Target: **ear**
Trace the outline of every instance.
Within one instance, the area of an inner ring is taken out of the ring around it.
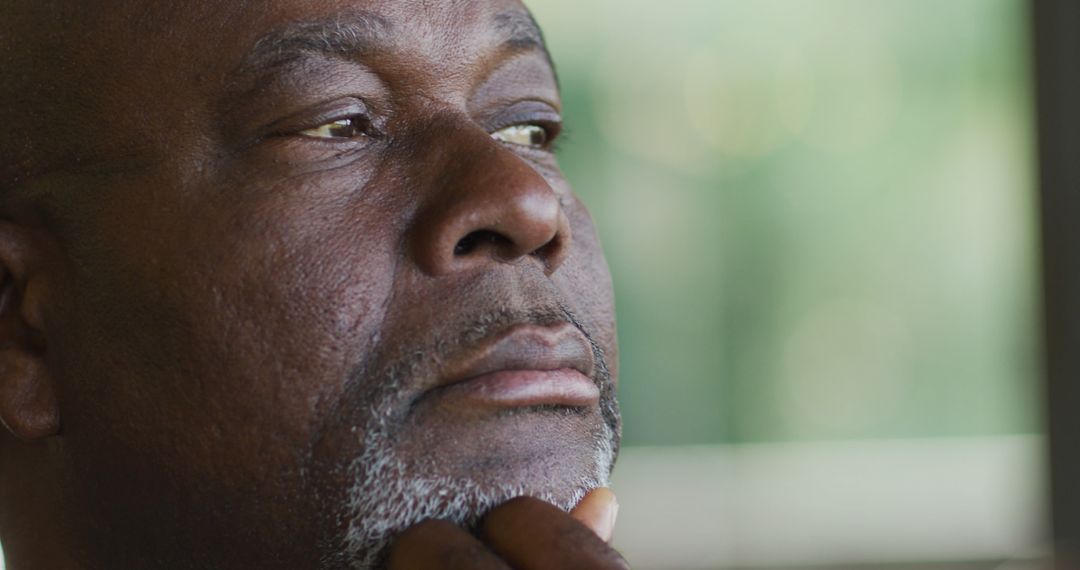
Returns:
[[[30,441],[39,440],[59,433],[60,418],[55,389],[45,361],[46,350],[44,329],[43,308],[45,280],[38,270],[43,262],[34,246],[31,233],[7,221],[0,221],[0,421],[6,429],[19,439]]]

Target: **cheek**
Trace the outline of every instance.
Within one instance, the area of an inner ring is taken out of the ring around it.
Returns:
[[[576,198],[571,198],[567,210],[573,233],[572,251],[562,267],[553,275],[553,279],[566,293],[565,298],[571,301],[605,351],[612,374],[616,377],[618,357],[614,297],[611,277],[593,221],[583,204]]]
[[[235,404],[252,417],[252,424],[265,425],[276,421],[276,431],[297,430],[296,437],[307,436],[319,412],[338,398],[351,371],[362,364],[373,343],[385,298],[389,297],[394,261],[374,231],[367,234],[362,245],[353,242],[354,233],[364,226],[324,216],[312,227],[297,219],[281,219],[271,230],[237,237],[236,243],[261,244],[237,255],[234,265],[208,268],[221,289],[209,305],[192,298],[192,313],[205,314],[205,321],[197,325],[201,336],[208,339],[217,361],[228,362],[223,389],[247,396]],[[219,373],[211,368],[205,374]]]
[[[70,418],[69,435],[86,438],[88,444],[157,451],[163,468],[214,475],[224,485],[272,484],[277,471],[295,468],[308,451],[319,415],[338,400],[350,373],[363,363],[377,328],[394,273],[396,236],[386,228],[387,213],[328,193],[322,185],[296,183],[289,187],[243,193],[243,200],[202,200],[199,207],[172,209],[167,216],[129,201],[109,223],[111,233],[124,234],[108,248],[83,252],[82,286],[74,295],[80,333],[66,342],[73,400],[89,404]]]
[[[323,517],[304,471],[318,435],[319,419],[338,402],[350,373],[364,363],[390,292],[398,239],[391,229],[389,213],[375,205],[317,195],[324,188],[303,184],[228,200],[192,199],[196,206],[140,192],[145,183],[115,195],[84,229],[91,238],[72,242],[69,252],[74,267],[50,319],[49,359],[59,383],[65,449],[71,458],[63,495],[73,521],[116,520],[121,533],[167,544],[186,544],[185,533],[206,531],[189,542],[198,545],[210,534],[227,543],[236,531],[235,520],[263,521],[242,532],[294,535],[299,544],[316,543],[302,533],[324,532],[326,528],[291,528]],[[357,449],[341,448],[341,454],[356,454]],[[154,516],[169,512],[167,522]]]

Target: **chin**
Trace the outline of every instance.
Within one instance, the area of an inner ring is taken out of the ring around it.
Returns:
[[[339,562],[325,567],[332,568],[368,569],[378,567],[394,536],[412,525],[429,518],[444,519],[472,529],[490,509],[512,498],[525,495],[536,497],[569,511],[593,488],[606,486],[615,458],[617,438],[605,421],[597,421],[599,414],[577,410],[535,409],[464,423],[452,422],[441,431],[431,431],[429,426],[418,426],[414,433],[440,434],[411,441],[409,428],[397,434],[377,429],[366,434],[363,454],[351,464],[347,511],[348,529],[338,549]]]

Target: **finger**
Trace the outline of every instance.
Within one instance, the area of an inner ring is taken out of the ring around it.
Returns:
[[[388,570],[421,570],[434,569],[457,570],[511,570],[508,566],[478,540],[463,529],[449,522],[440,520],[427,520],[411,527],[396,537],[390,551],[387,564]]]
[[[535,498],[521,497],[494,508],[483,520],[480,529],[480,536],[488,546],[517,570],[561,570],[569,568],[585,568],[599,570],[629,569],[629,567],[619,554],[609,546],[589,528],[557,507]]]
[[[587,494],[570,513],[572,517],[591,529],[604,541],[610,543],[612,538],[619,506],[615,495],[609,488],[597,488]]]

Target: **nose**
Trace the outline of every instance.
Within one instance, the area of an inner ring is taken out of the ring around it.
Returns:
[[[516,153],[472,126],[473,132],[464,133],[462,128],[444,140],[449,146],[434,154],[441,155],[424,200],[414,219],[408,238],[408,247],[411,257],[424,273],[434,276],[473,271],[498,263],[513,264],[525,259],[536,260],[549,276],[565,259],[571,240],[570,226],[557,193],[535,169]]]

